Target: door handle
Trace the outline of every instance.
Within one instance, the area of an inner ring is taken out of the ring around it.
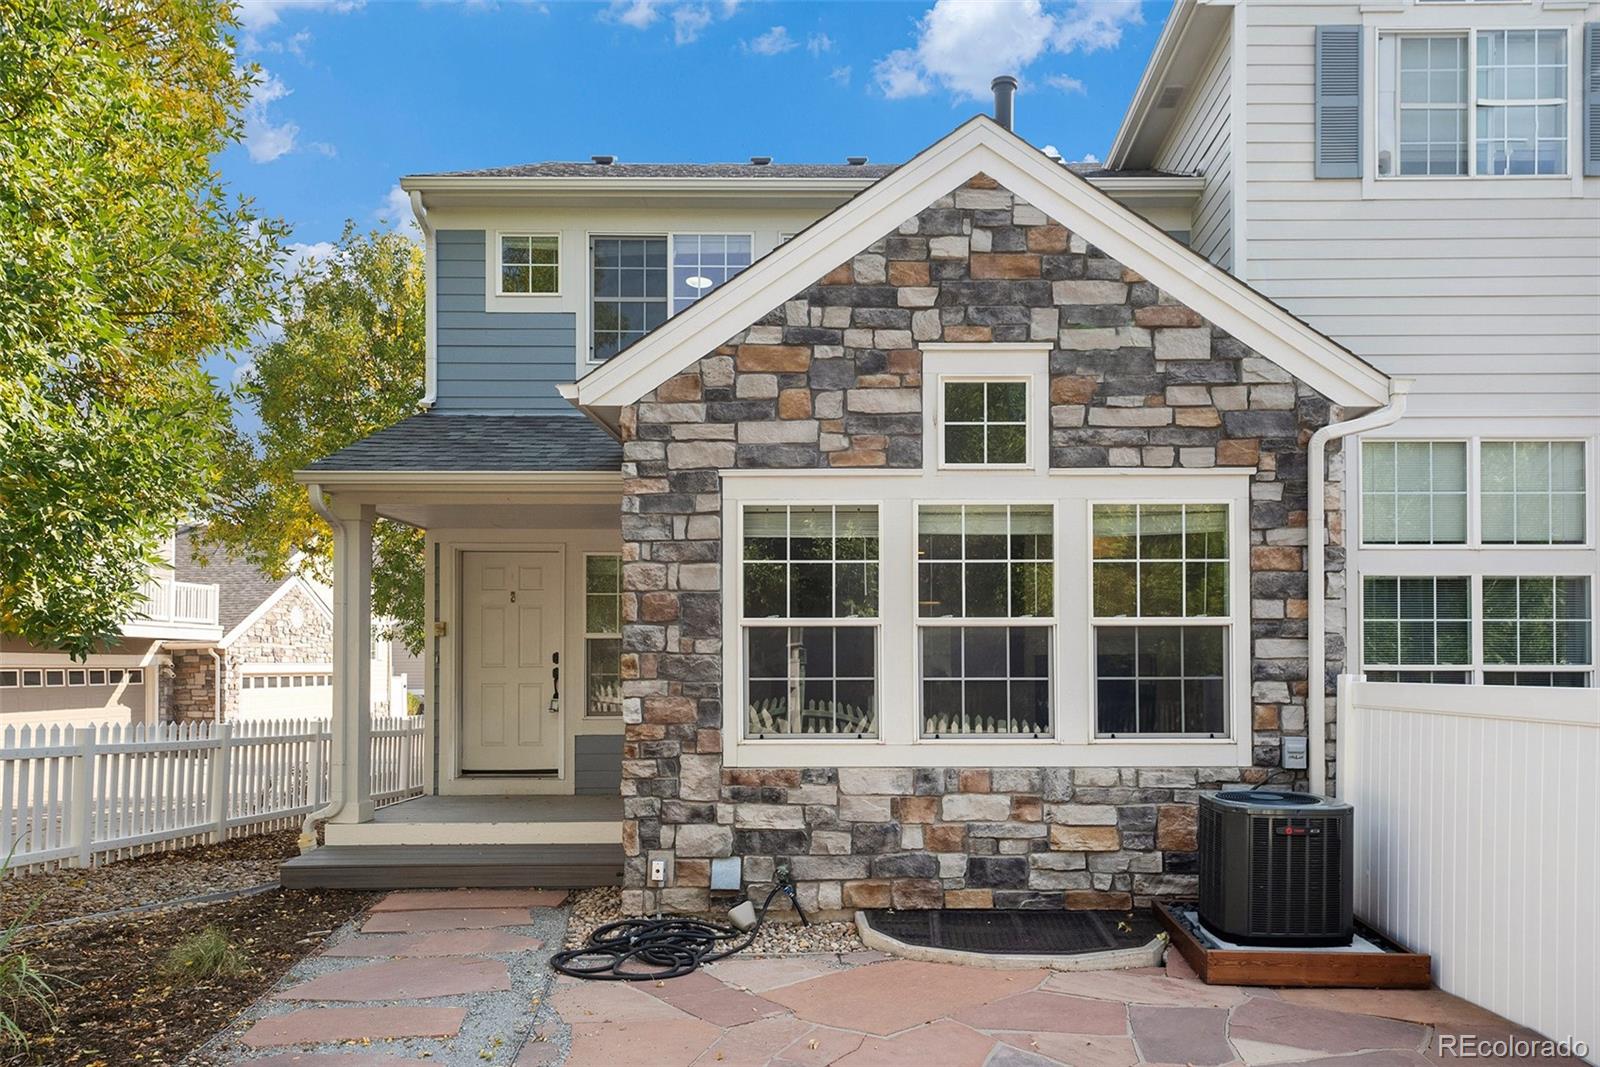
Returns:
[[[554,714],[559,712],[560,699],[559,688],[560,670],[559,666],[553,666],[551,671],[552,679],[552,695],[547,708],[548,712]]]

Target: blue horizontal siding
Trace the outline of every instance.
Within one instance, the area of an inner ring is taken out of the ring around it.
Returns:
[[[575,413],[569,404],[559,396],[555,387],[573,381],[576,356],[576,318],[572,312],[487,312],[486,307],[486,232],[481,230],[441,230],[436,233],[435,299],[438,364],[437,409],[452,411],[490,411]]]

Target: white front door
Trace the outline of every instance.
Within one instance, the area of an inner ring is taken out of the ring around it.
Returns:
[[[463,621],[462,644],[463,679],[462,766],[463,772],[554,773],[560,769],[564,732],[555,674],[563,641],[563,573],[561,552],[553,551],[463,553]]]

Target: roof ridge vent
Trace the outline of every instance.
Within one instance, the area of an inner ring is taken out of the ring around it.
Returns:
[[[608,154],[598,154],[591,157],[593,163],[599,165],[610,165],[616,163],[616,156]]]
[[[846,163],[850,166],[865,166],[868,162],[868,156],[847,156]]]
[[[772,156],[758,155],[750,157],[750,164],[757,166],[766,166],[771,164],[772,160]]]

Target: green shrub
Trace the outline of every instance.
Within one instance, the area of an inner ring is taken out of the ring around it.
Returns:
[[[55,989],[58,981],[37,969],[28,955],[13,945],[39,905],[37,898],[27,909],[0,932],[0,1041],[9,1046],[27,1047],[29,1038],[16,1019],[22,1010],[30,1006],[39,1009],[52,1024],[55,1016]],[[0,882],[9,874],[11,859],[8,855],[0,865]]]
[[[230,942],[226,933],[218,927],[210,926],[201,931],[188,935],[169,950],[161,965],[161,973],[167,978],[190,984],[221,977],[234,977],[247,973],[250,969],[244,955]]]

